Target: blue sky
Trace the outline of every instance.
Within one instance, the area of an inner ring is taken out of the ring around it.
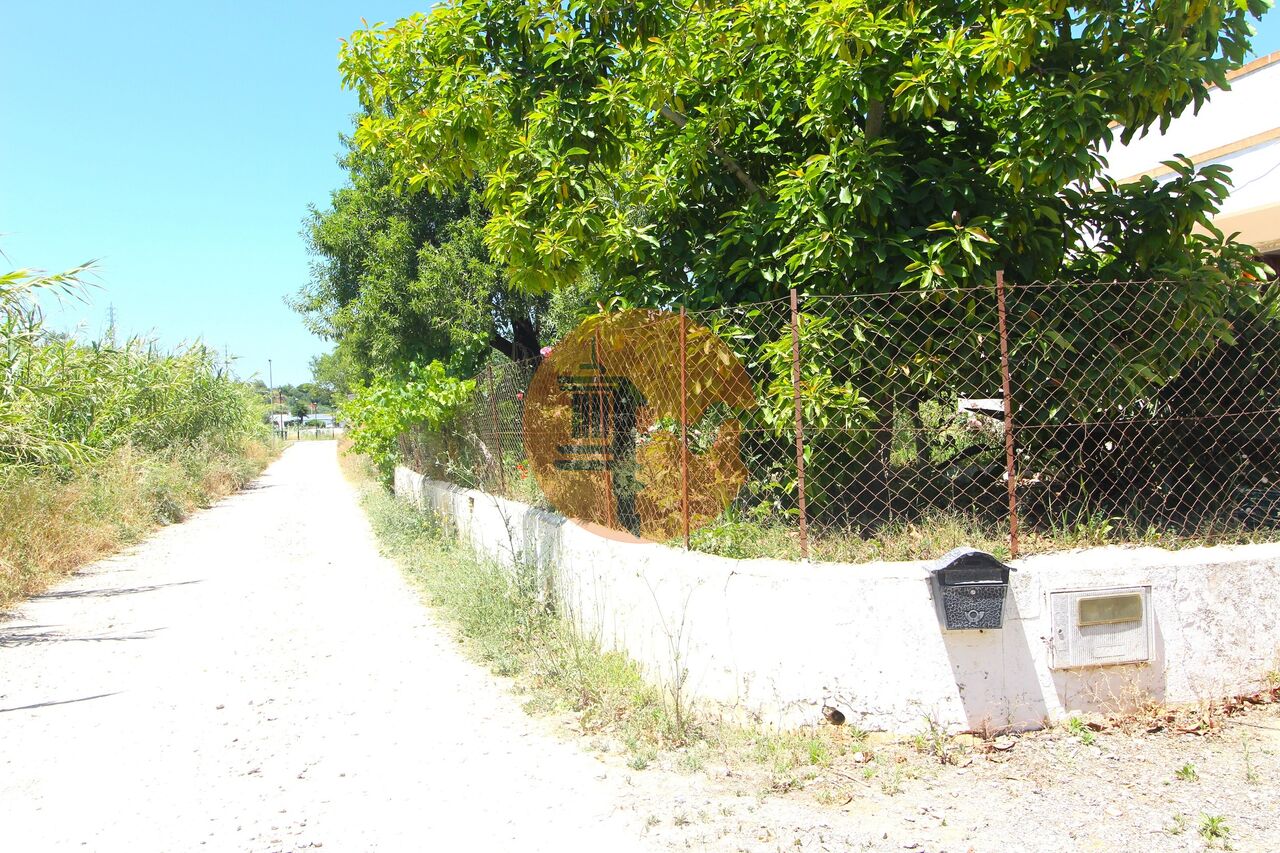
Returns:
[[[309,203],[323,204],[344,178],[335,161],[339,133],[348,130],[357,99],[341,88],[336,59],[340,38],[368,21],[400,18],[428,4],[384,0],[278,3],[40,2],[9,0],[0,4],[0,117],[0,247],[11,266],[59,269],[100,257],[99,284],[88,307],[76,305],[52,313],[53,322],[95,335],[103,329],[108,305],[114,305],[122,332],[157,334],[167,345],[198,338],[234,354],[239,375],[267,374],[271,358],[276,383],[307,381],[309,357],[330,347],[304,330],[297,315],[282,302],[308,278],[308,257],[298,233]]]
[[[95,335],[103,329],[108,306],[113,304],[122,332],[157,334],[166,345],[199,338],[233,353],[240,376],[266,375],[270,358],[276,383],[308,381],[308,359],[330,346],[308,334],[282,299],[307,281],[309,260],[298,234],[308,204],[322,205],[344,178],[335,161],[339,133],[348,129],[356,98],[341,88],[336,68],[338,40],[360,25],[360,19],[393,20],[430,4],[373,0],[272,3],[8,2],[0,6],[0,113],[6,130],[0,137],[0,247],[11,266],[59,269],[100,257],[99,283],[90,305],[70,305],[52,312],[54,323]],[[1280,50],[1280,13],[1270,12],[1258,26],[1255,55]]]

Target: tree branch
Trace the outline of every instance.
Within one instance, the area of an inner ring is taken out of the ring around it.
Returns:
[[[508,358],[513,361],[517,360],[515,356],[515,348],[512,342],[495,332],[491,334],[489,343],[491,347]]]
[[[869,101],[864,134],[866,141],[871,143],[882,135],[885,104],[882,99],[874,98]]]
[[[711,141],[711,151],[719,158],[721,162],[738,181],[741,185],[754,195],[764,196],[759,187],[743,169],[735,159],[724,151],[717,142]],[[679,128],[684,129],[688,122],[687,117],[664,104],[660,109],[660,114]]]
[[[528,320],[520,319],[511,319],[512,334],[510,339],[495,331],[491,332],[489,343],[491,347],[512,361],[533,361],[535,365],[541,362],[540,344],[536,329]]]

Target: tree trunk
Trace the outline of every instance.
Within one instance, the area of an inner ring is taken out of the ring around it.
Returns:
[[[491,333],[490,346],[512,361],[530,361],[536,366],[541,360],[541,347],[537,331],[531,322],[526,319],[516,319],[511,322],[512,332],[510,340],[495,331]]]

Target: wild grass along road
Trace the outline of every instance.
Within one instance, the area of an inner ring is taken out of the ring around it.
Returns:
[[[0,846],[13,850],[295,850],[322,846],[337,850],[629,850],[641,834],[636,815],[616,811],[622,795],[599,761],[539,730],[488,675],[463,659],[391,562],[381,557],[353,492],[338,471],[333,443],[306,443],[292,447],[252,488],[23,604],[0,627]]]
[[[526,717],[518,697],[465,658],[391,561],[381,556],[353,490],[339,473],[332,442],[294,445],[252,488],[161,532],[136,549],[95,565],[0,622],[0,849],[25,851],[295,851],[321,847],[341,851],[630,851],[644,848],[763,853],[782,850],[1069,851],[1082,849],[1203,850],[1208,817],[1225,824],[1239,849],[1277,849],[1274,825],[1278,734],[1275,706],[1266,706],[1211,738],[1130,735],[1056,732],[1024,738],[1012,753],[992,752],[955,768],[907,745],[873,744],[870,764],[844,757],[806,769],[812,790],[779,795],[766,749],[754,770],[706,744],[656,763],[705,763],[705,773],[631,772],[618,753],[597,757],[554,735],[553,722]]]

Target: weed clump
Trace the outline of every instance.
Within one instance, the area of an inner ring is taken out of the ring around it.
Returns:
[[[386,553],[399,561],[432,603],[448,614],[472,655],[498,674],[517,678],[532,695],[526,706],[532,710],[573,713],[583,731],[614,735],[629,747],[633,769],[643,769],[657,756],[658,750],[682,747],[699,740],[698,724],[685,713],[677,713],[665,693],[647,681],[636,664],[625,655],[607,648],[574,628],[558,611],[550,572],[530,565],[508,570],[480,557],[451,538],[443,522],[373,485],[365,491],[364,506]],[[368,468],[355,474],[368,476]]]

